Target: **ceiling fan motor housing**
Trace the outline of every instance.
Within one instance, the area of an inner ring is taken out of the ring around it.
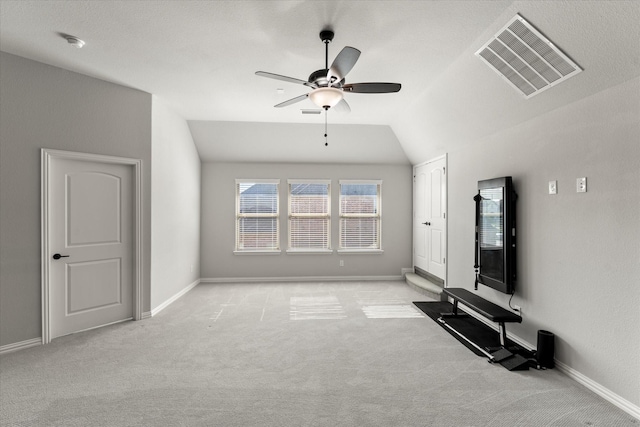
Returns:
[[[334,37],[334,32],[330,30],[322,30],[320,33],[320,38],[323,42],[328,43],[332,41]]]
[[[327,87],[329,84],[327,77],[329,69],[321,69],[316,71],[315,71],[309,76],[308,81],[309,83],[313,83],[320,87]],[[333,81],[331,86],[334,87],[341,88],[344,82],[344,79],[339,82]]]

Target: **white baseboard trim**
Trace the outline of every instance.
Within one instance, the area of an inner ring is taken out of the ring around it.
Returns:
[[[610,390],[563,363],[555,360],[555,367],[561,372],[584,386],[611,403],[637,419],[640,420],[640,406],[635,405],[631,402],[618,395]]]
[[[266,283],[281,282],[325,282],[348,281],[396,281],[403,280],[403,276],[399,275],[397,276],[311,276],[289,277],[240,277],[218,278],[204,278],[200,279],[200,283],[258,283],[262,282]]]
[[[196,286],[202,281],[198,279],[171,297],[155,308],[152,309],[149,317],[155,316],[160,312]],[[144,319],[144,313],[143,316]]]
[[[627,400],[572,368],[554,358],[555,367],[561,372],[586,387],[593,392],[634,417],[640,420],[640,407]],[[478,314],[461,303],[460,304],[465,312],[498,332],[498,328],[497,324]],[[537,347],[519,337],[507,331],[507,337],[514,342],[531,351],[535,351]]]
[[[145,320],[143,319],[151,318],[152,316],[152,312],[150,311],[146,312],[142,312],[142,314],[140,320]]]
[[[10,344],[5,345],[0,347],[0,354],[4,354],[37,346],[42,345],[42,337],[32,339]]]
[[[404,278],[407,273],[414,273],[414,269],[412,268],[401,268],[401,274]]]

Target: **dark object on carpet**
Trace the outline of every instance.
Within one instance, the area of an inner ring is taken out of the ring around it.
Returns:
[[[505,347],[507,348],[501,350],[500,341],[498,332],[471,316],[459,318],[447,318],[446,323],[473,342],[493,355],[497,362],[501,363],[507,359],[513,357],[508,354],[520,356],[516,359],[521,362],[532,357],[532,352],[507,339]],[[460,342],[472,351],[478,356],[487,357],[482,352],[475,348],[468,342],[451,331],[438,321],[442,313],[448,313],[452,311],[453,304],[446,302],[413,302],[417,307]],[[458,308],[460,314],[465,312]]]
[[[530,366],[536,366],[534,359],[530,358],[527,359],[519,354],[514,354],[514,355],[499,362],[505,368],[510,371],[528,370]]]
[[[554,368],[555,364],[554,357],[554,351],[555,343],[554,345],[555,335],[549,331],[541,330],[538,331],[537,347],[536,358],[539,365],[545,368]]]

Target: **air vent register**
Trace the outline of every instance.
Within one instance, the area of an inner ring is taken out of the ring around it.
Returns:
[[[475,54],[481,58],[495,71],[527,98],[531,97],[581,72],[581,68],[568,57],[523,18],[517,14],[499,33]]]

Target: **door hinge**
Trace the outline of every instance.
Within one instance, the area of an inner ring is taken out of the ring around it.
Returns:
[[[443,174],[446,174],[446,167],[443,167]]]
[[[443,213],[443,219],[446,219],[446,213]]]
[[[446,264],[446,258],[443,258],[443,264]]]

